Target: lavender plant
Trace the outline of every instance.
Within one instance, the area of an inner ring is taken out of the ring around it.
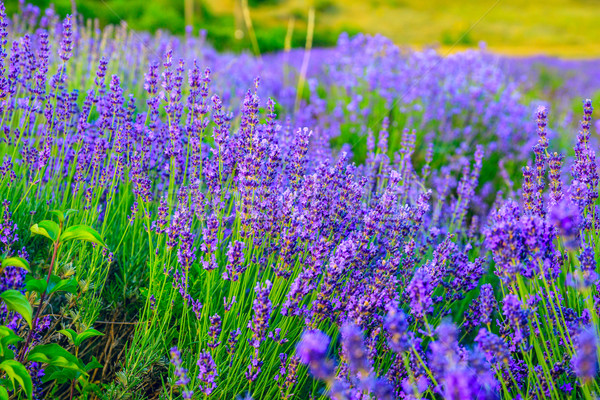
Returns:
[[[384,37],[341,35],[337,48],[316,50],[306,76],[296,68],[298,52],[255,56],[216,53],[201,34],[181,37],[130,31],[124,26],[99,28],[96,23],[25,5],[11,20],[0,6],[0,194],[3,198],[0,225],[0,383],[0,398],[327,399],[386,399],[409,398],[485,399],[596,398],[598,394],[598,306],[600,299],[597,268],[598,178],[591,99],[583,101],[583,116],[574,147],[565,155],[547,107],[530,110],[518,82],[501,68],[497,57],[479,49],[443,58],[433,51],[403,53]]]

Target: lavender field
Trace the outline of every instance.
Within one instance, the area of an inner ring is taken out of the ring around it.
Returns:
[[[0,399],[337,399],[599,399],[600,278],[598,274],[600,206],[597,150],[600,127],[593,118],[593,100],[600,100],[600,60],[574,61],[546,58],[509,58],[480,47],[447,55],[434,50],[405,50],[382,36],[341,34],[335,47],[287,50],[263,54],[216,52],[202,31],[189,29],[185,35],[132,31],[124,25],[100,27],[97,22],[25,4],[13,17],[0,5]]]

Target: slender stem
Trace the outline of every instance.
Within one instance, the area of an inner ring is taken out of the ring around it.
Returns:
[[[60,240],[54,241],[54,246],[53,253],[46,281],[46,289],[42,293],[40,299],[39,305],[33,320],[31,328],[29,332],[24,346],[21,352],[18,360],[22,363],[32,338],[33,333],[36,329],[38,320],[42,309],[46,294],[47,289],[56,259],[60,242]]]
[[[75,379],[72,379],[72,381],[70,387],[70,393],[69,400],[72,400],[74,395],[74,389]]]

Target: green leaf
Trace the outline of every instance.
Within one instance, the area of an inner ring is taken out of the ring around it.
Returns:
[[[75,330],[71,329],[65,329],[58,331],[69,338],[71,343],[78,347],[80,346],[83,341],[91,337],[99,336],[103,336],[104,334],[92,328],[90,328],[83,332],[78,334]]]
[[[92,228],[84,225],[76,225],[68,228],[62,233],[60,238],[61,242],[66,242],[72,240],[78,240],[89,241],[100,245],[104,247],[108,247],[105,243],[98,232]]]
[[[76,337],[74,342],[76,346],[80,346],[83,341],[91,337],[99,336],[103,336],[104,334],[92,328],[90,328],[85,331],[81,333]]]
[[[57,384],[62,384],[76,379],[79,372],[74,370],[55,367],[56,366],[50,366],[45,369],[45,374],[41,381],[45,383],[52,381],[56,381]]]
[[[45,345],[39,345],[30,351],[27,357],[27,361],[32,361],[39,362],[58,367],[79,371],[85,373],[82,363],[73,355],[56,343],[52,343]]]
[[[13,360],[4,360],[0,365],[0,369],[5,371],[7,375],[13,383],[14,386],[15,379],[27,395],[28,399],[32,399],[33,391],[33,387],[32,380],[25,366],[17,361]]]
[[[12,381],[0,370],[0,376],[3,376],[3,378],[0,378],[0,387],[5,387],[9,393],[14,392],[18,389],[18,386],[15,386],[14,382]]]
[[[16,312],[20,314],[27,322],[30,328],[32,323],[33,315],[32,307],[28,301],[23,294],[16,290],[6,290],[0,294],[0,298],[6,303],[8,309]]]
[[[23,340],[22,338],[17,335],[9,328],[5,326],[0,326],[0,361],[7,359],[11,359],[15,356],[13,350],[8,347],[9,345],[13,345]]]
[[[60,210],[51,210],[50,213],[56,216],[60,223],[62,224],[69,215],[78,211],[79,210],[73,209],[69,209],[64,212]]]
[[[33,291],[38,293],[41,294],[46,291],[47,287],[47,284],[45,279],[39,278],[41,279],[31,279],[26,281],[25,287],[28,292],[32,292]]]
[[[5,258],[2,262],[1,266],[0,271],[9,266],[20,268],[25,270],[29,272],[30,270],[28,261],[20,257],[8,257],[10,258]]]
[[[74,344],[76,340],[78,335],[76,331],[72,329],[69,328],[69,329],[58,330],[60,331],[58,332],[68,337],[71,343]]]
[[[68,218],[71,214],[76,213],[79,211],[75,209],[69,209],[63,214],[65,214],[65,218]]]
[[[2,386],[0,386],[0,400],[9,400],[8,391]]]
[[[99,363],[95,356],[93,356],[91,361],[85,366],[85,371],[88,372],[94,369],[103,367],[103,365]]]
[[[22,338],[15,334],[13,330],[12,330],[6,326],[0,326],[0,340],[8,345],[14,344],[18,342],[23,340]]]
[[[34,291],[40,294],[46,291],[47,294],[63,291],[75,294],[78,288],[78,284],[74,278],[68,279],[62,279],[58,276],[54,274],[50,276],[50,281],[49,279],[48,284],[45,279],[33,279],[26,281],[25,287],[28,292]]]
[[[56,222],[49,220],[43,220],[38,224],[34,224],[30,229],[33,234],[45,236],[54,242],[58,239],[60,232],[60,228]]]
[[[51,210],[50,213],[56,216],[59,222],[60,223],[62,224],[64,222],[65,218],[65,216],[63,212],[59,210]]]
[[[51,275],[48,285],[47,289],[47,293],[50,294],[57,292],[68,292],[73,294],[77,293],[78,285],[74,278],[68,279],[61,279],[56,275]]]

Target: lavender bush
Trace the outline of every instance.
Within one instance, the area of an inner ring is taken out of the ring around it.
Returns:
[[[482,49],[443,57],[434,51],[404,52],[383,37],[341,36],[336,48],[255,56],[215,53],[200,34],[181,37],[130,31],[125,26],[100,29],[95,23],[26,5],[11,19],[0,9],[0,195],[1,266],[0,271],[0,398],[217,399],[383,399],[414,398],[475,399],[596,398],[600,393],[598,374],[598,317],[600,290],[597,270],[598,179],[591,100],[585,100],[578,135],[571,135],[572,149],[563,148],[565,124],[554,130],[552,114],[544,105],[533,110],[522,85],[500,59]],[[301,68],[309,55],[311,68]]]

